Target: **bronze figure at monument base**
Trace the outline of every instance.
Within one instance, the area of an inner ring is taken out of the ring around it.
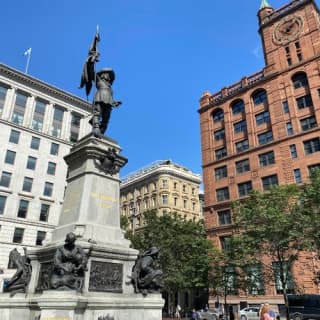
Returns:
[[[87,269],[87,256],[83,249],[75,244],[76,237],[74,233],[68,233],[65,241],[65,245],[57,249],[54,258],[53,265],[53,271],[51,276],[50,283],[52,289],[67,290],[74,290],[81,291],[83,287],[84,281],[84,273]]]
[[[15,273],[10,280],[4,283],[4,292],[10,292],[10,296],[12,296],[19,292],[26,293],[29,282],[30,282],[32,269],[31,267],[30,258],[28,257],[26,248],[23,248],[25,255],[23,256],[18,252],[16,248],[10,252],[9,259],[9,267],[17,269]]]
[[[146,296],[149,293],[159,293],[163,288],[163,272],[158,269],[154,269],[153,266],[154,260],[158,259],[159,249],[156,247],[152,247],[144,252],[138,259],[133,269],[131,277],[134,288],[136,293],[141,293]]]

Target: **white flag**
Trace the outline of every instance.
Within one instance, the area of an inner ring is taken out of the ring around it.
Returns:
[[[32,48],[27,49],[24,53],[24,55],[30,55],[31,53]]]

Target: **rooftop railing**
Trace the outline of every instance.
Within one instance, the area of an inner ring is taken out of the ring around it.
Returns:
[[[266,17],[265,17],[261,23],[263,25],[274,19],[279,16],[285,14],[292,9],[298,6],[302,3],[306,1],[307,0],[295,0],[281,7],[277,10],[276,10],[271,13]]]
[[[262,70],[254,74],[247,77],[242,78],[241,81],[235,83],[227,87],[225,87],[220,91],[214,94],[210,97],[211,102],[213,103],[217,103],[221,101],[225,98],[234,94],[238,92],[246,87],[251,85],[260,80],[264,78],[265,70],[265,69]]]

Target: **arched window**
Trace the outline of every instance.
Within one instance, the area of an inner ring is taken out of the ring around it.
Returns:
[[[244,112],[245,108],[244,101],[240,99],[238,100],[237,100],[231,103],[231,107],[233,115],[234,115]]]
[[[308,87],[308,80],[306,74],[304,72],[300,72],[295,74],[292,76],[292,82],[295,90],[301,87]]]
[[[255,106],[261,104],[266,103],[267,101],[267,93],[264,89],[260,89],[256,91],[255,91],[253,95],[252,96],[253,102]]]
[[[224,113],[222,109],[219,109],[215,110],[212,114],[213,122],[216,122],[214,123],[222,121],[224,118]]]

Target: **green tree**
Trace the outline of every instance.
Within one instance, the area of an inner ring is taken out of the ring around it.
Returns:
[[[259,273],[259,268],[253,264],[249,267],[244,257],[245,255],[241,251],[241,247],[238,243],[238,237],[233,235],[228,238],[227,244],[223,250],[219,250],[218,248],[214,248],[212,258],[211,267],[209,271],[209,285],[212,292],[217,298],[217,302],[221,303],[220,298],[221,296],[223,298],[224,310],[227,320],[229,317],[229,306],[227,302],[227,297],[230,295],[235,295],[239,294],[239,290],[252,294],[258,294],[263,293],[259,284],[261,281],[261,273]]]
[[[123,230],[127,230],[129,226],[129,220],[126,216],[122,215],[120,217],[120,225]]]
[[[227,320],[229,315],[228,308],[227,299],[228,295],[233,295],[237,294],[237,292],[241,285],[240,276],[238,265],[233,253],[232,238],[230,238],[230,250],[222,251],[216,248],[213,248],[213,251],[209,273],[209,287],[214,296],[216,296],[216,302],[220,305],[220,297],[223,297],[224,310]]]
[[[318,169],[312,171],[310,179],[310,183],[305,184],[303,189],[302,204],[301,209],[303,216],[305,219],[303,229],[304,227],[306,241],[308,241],[308,246],[311,251],[315,251],[320,253],[320,170]]]
[[[206,239],[206,234],[203,221],[194,222],[189,220],[185,220],[175,213],[159,216],[156,211],[150,211],[144,214],[145,227],[133,233],[128,231],[126,235],[131,241],[134,248],[142,252],[152,246],[156,246],[160,248],[160,253],[159,262],[164,275],[164,285],[165,289],[168,293],[189,289],[202,289],[207,288],[208,282],[208,271],[210,263],[210,255],[211,245],[210,241]]]
[[[253,191],[245,201],[238,201],[234,203],[233,210],[233,217],[235,228],[234,242],[238,259],[242,259],[242,264],[248,264],[246,269],[243,265],[241,269],[245,272],[253,267],[261,265],[261,270],[265,282],[275,283],[278,290],[282,291],[285,303],[287,319],[289,320],[289,316],[287,296],[288,290],[294,286],[291,272],[293,264],[298,258],[299,253],[305,248],[304,231],[301,225],[305,223],[300,207],[301,190],[296,184],[290,185],[276,186],[265,192]],[[252,274],[246,275],[249,280]]]

